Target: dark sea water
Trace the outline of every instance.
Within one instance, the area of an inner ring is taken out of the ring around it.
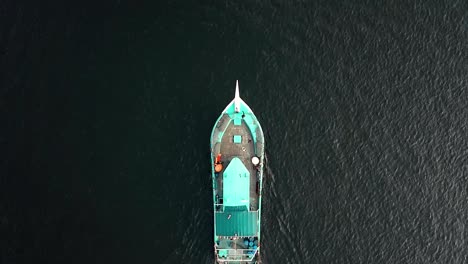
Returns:
[[[468,1],[175,1],[147,5],[117,1],[86,6],[82,3],[47,4],[41,1],[31,4],[9,1],[0,3],[0,108],[1,112],[0,221],[0,263],[213,263],[213,230],[209,152],[209,135],[217,117],[234,95],[235,80],[239,79],[241,96],[255,112],[265,132],[268,161],[264,188],[262,226],[262,263],[468,263]]]

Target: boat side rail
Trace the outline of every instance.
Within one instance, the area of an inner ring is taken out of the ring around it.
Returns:
[[[218,203],[214,204],[214,205],[216,209],[215,212],[217,213],[224,212],[223,205],[222,203]]]
[[[214,212],[216,213],[220,213],[224,212],[223,205],[222,203],[216,203],[214,204],[215,208],[220,208],[218,211],[218,209]],[[256,212],[258,213],[259,212],[258,208],[257,210],[249,210],[249,212]]]
[[[237,261],[241,260],[244,261],[253,261],[258,251],[258,247],[257,249],[216,249],[216,253],[218,261],[222,261],[226,262]]]

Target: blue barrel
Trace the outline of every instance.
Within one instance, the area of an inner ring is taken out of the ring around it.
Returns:
[[[248,246],[249,245],[249,241],[247,240],[244,241],[245,246]]]
[[[253,248],[255,251],[257,249],[257,245],[254,245]]]
[[[250,248],[251,247],[253,246],[253,242],[251,240],[249,243]]]
[[[252,243],[254,241],[254,237],[250,237],[249,239]]]

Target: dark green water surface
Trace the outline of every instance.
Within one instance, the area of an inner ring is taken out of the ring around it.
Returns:
[[[262,254],[264,263],[468,263],[468,5],[466,1],[169,1],[163,4],[127,4],[122,1],[96,5],[4,2],[0,4],[0,107],[2,119],[0,190],[0,263],[213,263],[213,221],[209,156],[209,138],[214,121],[234,95],[235,80],[239,79],[241,96],[255,112],[265,132],[268,161],[263,199],[262,232]]]

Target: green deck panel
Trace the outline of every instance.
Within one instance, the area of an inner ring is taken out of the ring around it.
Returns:
[[[228,255],[228,250],[226,249],[222,249],[223,250],[220,250],[218,255],[220,256],[218,257],[227,257]]]
[[[216,236],[256,236],[258,231],[258,211],[236,211],[228,212],[224,212],[216,212]]]
[[[236,119],[234,119],[234,125],[239,126],[242,124],[242,120],[238,118]]]
[[[244,205],[249,207],[250,195],[250,174],[248,170],[239,158],[234,157],[229,164],[223,173],[223,191],[224,207],[229,206],[240,206]]]
[[[234,135],[233,138],[233,142],[237,144],[243,143],[242,142],[242,136],[240,135]]]

